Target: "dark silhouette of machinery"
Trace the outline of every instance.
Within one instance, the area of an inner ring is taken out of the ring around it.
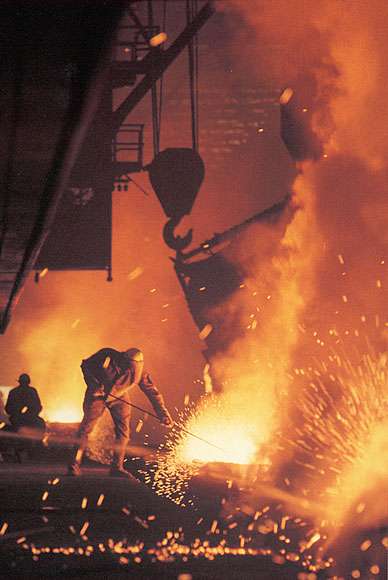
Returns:
[[[230,298],[237,292],[245,292],[245,303],[248,304],[252,293],[245,281],[251,277],[251,273],[243,269],[237,269],[230,259],[230,250],[234,249],[238,254],[238,248],[243,249],[239,244],[245,244],[244,234],[250,226],[262,222],[275,227],[280,240],[296,209],[292,202],[291,196],[288,195],[279,203],[220,234],[216,234],[213,238],[205,241],[199,247],[187,252],[178,251],[174,263],[174,268],[183,291],[191,314],[195,323],[200,331],[209,328],[204,339],[206,346],[203,355],[209,364],[220,353],[225,352],[232,342],[244,336],[247,331],[246,324],[242,322],[239,312],[231,312],[227,305]],[[213,390],[221,390],[213,376]]]
[[[218,247],[222,240],[234,241],[247,222],[209,240],[198,249],[184,253],[192,240],[192,230],[182,237],[175,235],[175,230],[183,217],[190,214],[206,172],[198,150],[196,117],[195,44],[197,34],[214,12],[212,2],[204,2],[199,10],[187,14],[187,24],[165,49],[162,29],[155,21],[151,2],[140,1],[72,4],[54,2],[49,6],[43,3],[39,10],[27,3],[4,2],[0,11],[3,37],[14,49],[2,62],[8,89],[8,114],[4,114],[8,145],[2,149],[0,159],[5,169],[3,215],[4,219],[0,239],[0,257],[4,265],[3,281],[0,285],[0,332],[5,331],[19,293],[30,270],[35,268],[37,281],[42,270],[104,270],[111,281],[112,193],[115,185],[125,188],[135,172],[148,171],[150,182],[168,220],[163,231],[164,242],[176,252],[175,269],[195,322],[200,329],[206,321],[205,310],[227,298],[241,282],[239,275]],[[159,151],[159,141],[156,84],[166,70],[187,47],[189,62],[192,148],[172,147]],[[144,126],[128,122],[132,112],[147,93],[151,93],[154,131],[154,158],[147,166],[143,163]],[[207,341],[209,349],[214,352],[223,347],[226,336],[221,327],[213,330]],[[281,107],[283,139],[291,139],[288,103]],[[252,220],[271,219],[284,213],[287,202],[251,218]],[[113,93],[117,89],[125,89],[127,94],[115,109]],[[30,92],[36,97],[29,117],[24,117]],[[26,127],[22,147],[17,137],[19,127]],[[203,260],[194,259],[200,252],[207,257]],[[43,149],[37,135],[41,135],[45,145]],[[199,291],[202,286],[207,286],[207,292]]]
[[[156,99],[156,82],[178,56],[190,43],[200,28],[214,12],[209,1],[194,17],[167,49],[151,41],[161,33],[160,26],[154,24],[152,14],[148,14],[146,23],[139,15],[141,7],[126,3],[125,15],[117,29],[108,64],[104,90],[100,96],[98,109],[85,137],[57,210],[52,228],[34,266],[37,271],[47,268],[52,270],[89,269],[108,271],[108,280],[112,280],[111,261],[111,243],[112,193],[117,182],[120,187],[126,188],[134,173],[149,169],[151,182],[167,216],[173,218],[174,222],[168,226],[167,239],[172,240],[170,229],[177,224],[179,212],[181,217],[189,212],[203,178],[203,165],[197,153],[192,149],[171,148],[159,153],[158,144],[154,142],[155,158],[150,165],[143,167],[143,140],[144,126],[127,122],[128,117],[136,106],[149,91]],[[113,91],[123,87],[131,89],[129,95],[114,109]],[[186,247],[188,239],[174,241],[181,247]],[[196,187],[195,195],[188,190]]]
[[[192,71],[193,55],[192,45],[198,32],[214,13],[212,2],[201,2],[201,8],[187,13],[186,25],[165,49],[163,31],[154,20],[154,1],[148,0],[68,3],[59,1],[30,3],[17,0],[5,0],[0,7],[0,38],[7,50],[1,51],[0,62],[2,81],[0,116],[2,128],[0,159],[3,198],[0,237],[0,333],[5,332],[21,291],[30,272],[35,269],[37,282],[42,270],[90,269],[107,271],[107,278],[111,281],[111,230],[112,192],[116,182],[126,188],[131,174],[143,170],[143,126],[128,123],[127,118],[149,91],[155,104],[157,81],[186,47],[189,51]],[[124,87],[130,91],[117,108],[113,110],[113,90]],[[155,157],[160,152],[155,143]],[[182,2],[183,10],[190,4]]]

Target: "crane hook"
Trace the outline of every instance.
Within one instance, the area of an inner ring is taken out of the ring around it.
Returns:
[[[163,238],[166,244],[171,248],[179,252],[189,246],[192,240],[193,231],[191,228],[186,235],[182,237],[178,235],[176,237],[174,234],[174,230],[178,225],[182,218],[180,217],[173,217],[166,223],[163,229]]]

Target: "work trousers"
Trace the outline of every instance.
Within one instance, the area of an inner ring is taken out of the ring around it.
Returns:
[[[129,424],[131,409],[129,405],[121,401],[114,401],[106,403],[103,397],[96,397],[86,393],[83,404],[83,409],[84,415],[78,430],[78,436],[81,440],[88,437],[94,428],[98,420],[102,415],[107,407],[113,419],[116,441],[129,440]]]
[[[78,435],[79,443],[75,458],[75,462],[80,463],[89,437],[98,420],[102,415],[107,407],[113,419],[115,436],[115,446],[113,456],[112,466],[122,468],[126,448],[129,438],[129,425],[131,410],[129,405],[121,401],[115,401],[106,403],[103,397],[99,396],[94,396],[86,392],[83,405],[83,409],[84,415],[78,430]]]

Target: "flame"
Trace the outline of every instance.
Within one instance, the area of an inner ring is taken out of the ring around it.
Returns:
[[[259,33],[250,35],[279,48],[288,56],[272,68],[276,86],[288,87],[279,100],[284,101],[303,90],[313,93],[305,108],[324,147],[324,156],[319,160],[297,164],[298,175],[291,187],[298,210],[279,241],[273,229],[261,224],[251,228],[236,254],[228,258],[246,273],[246,278],[231,302],[224,304],[218,313],[225,321],[237,315],[247,329],[244,337],[230,336],[229,347],[211,361],[211,370],[225,387],[219,398],[207,398],[180,419],[185,430],[175,429],[159,457],[154,483],[158,493],[184,502],[188,482],[203,462],[233,462],[242,464],[270,456],[274,487],[287,485],[290,505],[295,497],[305,499],[305,511],[317,527],[302,548],[321,546],[326,537],[325,551],[332,547],[341,529],[341,541],[350,530],[378,524],[385,509],[387,410],[386,346],[388,317],[385,289],[388,285],[385,255],[387,248],[386,146],[384,126],[387,47],[386,34],[387,7],[381,3],[362,0],[349,7],[332,1],[279,3],[230,1]],[[61,360],[61,384],[71,384],[71,398],[79,400],[85,388],[72,378],[68,370],[79,365],[80,353],[91,354],[108,336],[94,336],[104,315],[105,289],[96,312],[98,323],[91,317],[89,336],[79,311],[70,314],[69,321],[82,320],[76,327],[69,323],[66,334],[58,321],[41,321],[24,339],[22,351],[34,364],[38,387],[46,383],[48,416],[69,420],[75,410],[51,414],[50,406],[59,407],[57,390],[52,388],[54,362]],[[136,316],[124,316],[109,305],[105,316],[113,339],[122,326],[122,318],[137,320]],[[147,268],[141,265],[126,278],[133,286],[147,274]],[[135,332],[155,327],[156,316],[146,325],[143,320],[148,307],[143,296],[142,318]],[[97,291],[93,285],[90,292],[77,292],[77,281],[71,277],[71,296],[92,295]],[[231,43],[241,51],[247,45],[252,63],[253,43]],[[264,534],[277,528],[267,521],[260,528]],[[171,340],[155,340],[168,346],[166,358],[171,359]],[[151,279],[149,295],[165,297],[151,285],[157,283]],[[128,247],[136,248],[132,239],[130,244],[121,244],[128,264]],[[128,231],[127,212],[122,212],[122,227]],[[58,335],[67,346],[58,352]],[[262,500],[259,487],[254,499],[259,505]],[[145,217],[132,208],[140,224]],[[208,337],[209,323],[199,338]],[[377,563],[369,569],[375,574],[379,573]],[[120,291],[115,304],[123,300]],[[58,307],[53,317],[62,315]],[[241,206],[246,202],[242,191]]]
[[[325,150],[320,160],[300,163],[292,189],[298,211],[274,251],[270,249],[275,237],[261,225],[251,229],[241,247],[229,259],[249,273],[244,283],[253,293],[239,292],[217,312],[223,320],[248,320],[244,337],[231,337],[227,348],[211,360],[211,370],[223,384],[222,403],[239,414],[242,431],[237,430],[233,417],[201,410],[184,423],[191,431],[225,449],[233,443],[228,430],[240,441],[236,461],[254,461],[243,456],[249,441],[253,443],[253,458],[276,447],[278,453],[270,454],[274,489],[287,485],[290,498],[283,501],[295,511],[300,508],[291,499],[304,498],[304,516],[309,517],[314,529],[299,545],[299,551],[312,550],[319,555],[335,553],[337,560],[350,555],[350,537],[358,531],[384,525],[386,489],[387,444],[388,422],[386,358],[388,313],[385,296],[381,290],[387,286],[386,253],[387,246],[386,139],[380,128],[386,79],[383,75],[387,49],[381,30],[379,10],[368,13],[368,3],[360,1],[352,15],[330,2],[320,3],[317,15],[303,2],[304,14],[299,7],[295,28],[287,30],[289,20],[279,13],[279,6],[268,2],[232,2],[260,32],[264,21],[275,39],[281,35],[289,49],[303,47],[313,31],[318,41],[305,57],[306,70],[318,90],[306,109]],[[187,478],[196,473],[196,460],[215,461],[216,454],[181,435],[170,447],[171,454],[162,462],[156,479],[160,482],[176,469],[175,491],[183,498]],[[263,409],[281,409],[281,424],[264,421],[266,437],[250,431],[251,423],[260,424]],[[281,86],[293,86],[296,93],[302,85],[294,70]],[[231,405],[227,396],[239,393],[245,404]],[[262,501],[259,485],[249,507],[253,509]],[[381,568],[373,559],[368,570],[377,575]],[[159,491],[172,497],[171,480],[168,487],[159,486]],[[352,577],[360,577],[358,566],[352,557]],[[283,4],[280,10],[295,10],[292,2]],[[241,380],[242,368],[249,381]]]
[[[230,463],[241,465],[246,465],[258,462],[262,464],[268,463],[268,457],[263,451],[264,445],[269,439],[273,430],[273,415],[262,413],[262,421],[258,420],[255,408],[247,406],[245,399],[231,392],[222,396],[205,395],[197,404],[193,403],[181,413],[180,424],[183,429],[175,428],[159,449],[156,466],[152,461],[146,475],[146,481],[151,483],[153,488],[158,495],[162,495],[183,506],[195,503],[188,490],[189,484],[192,477],[198,474],[201,467],[209,462]]]
[[[208,404],[197,411],[195,415],[185,423],[184,430],[177,444],[175,459],[183,463],[198,461],[203,463],[212,462],[231,462],[239,464],[250,464],[254,459],[257,447],[252,435],[241,417],[229,405],[216,403],[213,398],[214,406]],[[186,431],[189,431],[198,437],[187,434]]]

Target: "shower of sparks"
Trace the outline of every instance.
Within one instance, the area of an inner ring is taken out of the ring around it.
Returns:
[[[205,396],[198,405],[193,404],[185,408],[180,418],[181,429],[177,427],[173,429],[169,436],[159,449],[156,468],[153,464],[146,474],[146,483],[152,482],[152,486],[156,493],[164,496],[181,505],[192,504],[194,499],[186,496],[187,488],[192,477],[198,474],[201,467],[207,463],[212,462],[243,464],[248,464],[253,461],[257,452],[257,444],[252,433],[233,406],[226,404],[224,400],[211,396]]]
[[[256,447],[252,438],[249,428],[241,422],[241,418],[235,410],[216,398],[203,399],[203,404],[196,408],[196,413],[185,421],[185,429],[201,437],[204,441],[191,436],[185,432],[181,432],[179,442],[176,452],[176,459],[184,463],[192,461],[199,461],[203,463],[213,461],[241,463],[245,464],[250,462],[254,457]],[[205,441],[211,442],[210,446]]]
[[[388,431],[388,378],[386,353],[375,354],[367,338],[364,342],[369,346],[361,356],[353,344],[349,345],[345,340],[350,334],[341,337],[338,332],[331,332],[330,337],[334,345],[327,344],[327,357],[321,360],[315,359],[313,366],[295,370],[294,381],[298,383],[299,397],[295,404],[297,417],[292,428],[281,435],[278,447],[285,456],[293,455],[293,466],[284,482],[292,493],[301,492],[308,501],[309,520],[317,526],[314,533],[304,544],[300,542],[300,552],[306,547],[318,546],[315,555],[317,561],[325,556],[340,556],[339,539],[342,546],[357,530],[382,528],[384,520],[388,457],[387,435]],[[369,578],[354,567],[352,578]],[[358,547],[361,552],[373,542],[369,538]],[[379,568],[380,562],[371,561],[370,570]],[[361,568],[366,566],[361,555],[358,562]]]
[[[191,481],[209,464],[256,464],[259,456],[272,458],[265,473],[266,485],[246,469],[243,481],[236,476],[235,483],[243,485],[237,499],[223,498],[224,507],[219,519],[208,522],[207,535],[224,538],[223,548],[211,546],[212,556],[234,552],[241,554],[264,553],[262,538],[271,535],[271,559],[279,564],[288,561],[303,563],[311,575],[334,565],[338,550],[338,533],[344,534],[358,528],[379,527],[383,518],[384,502],[379,486],[387,477],[388,385],[387,353],[375,354],[366,337],[367,352],[361,355],[352,342],[352,334],[358,338],[358,349],[361,345],[361,334],[346,332],[344,337],[332,329],[324,339],[318,339],[319,332],[313,333],[314,340],[323,354],[320,360],[313,358],[313,365],[300,368],[289,374],[291,381],[298,384],[293,427],[275,433],[270,441],[257,439],[248,429],[249,421],[229,405],[215,397],[206,397],[196,408],[193,403],[181,417],[181,424],[189,431],[225,449],[225,454],[176,428],[160,449],[156,465],[145,472],[147,482],[159,494],[182,506],[197,507],[197,499],[190,490]],[[293,456],[292,466],[279,483],[276,469],[283,460],[270,452],[275,448],[287,457]],[[351,570],[352,578],[366,578],[361,569],[366,568],[361,559]],[[375,537],[360,544],[359,553],[364,553],[377,542]],[[381,561],[369,561],[368,570],[374,575],[381,570]],[[381,550],[387,541],[385,536],[379,543],[381,557]],[[186,553],[196,553],[191,546]],[[285,484],[289,492],[282,492]],[[309,334],[303,326],[303,335]]]
[[[97,559],[99,553],[109,553],[116,556],[120,564],[130,565],[134,562],[139,563],[155,562],[168,563],[181,560],[186,563],[193,560],[216,561],[224,556],[239,558],[245,556],[270,558],[275,564],[297,563],[310,572],[308,579],[317,578],[314,572],[331,566],[329,561],[317,568],[311,561],[311,554],[303,555],[282,549],[278,552],[264,546],[253,546],[250,538],[240,535],[237,542],[233,545],[228,545],[227,538],[219,539],[218,535],[220,531],[215,524],[214,530],[209,531],[208,539],[204,540],[197,538],[191,543],[185,543],[182,531],[169,531],[158,541],[154,547],[148,547],[142,542],[138,541],[131,543],[126,539],[119,540],[111,538],[94,546],[84,534],[90,523],[85,522],[79,534],[88,544],[83,547],[78,545],[74,546],[69,545],[54,547],[43,546],[39,547],[35,544],[29,544],[25,536],[20,537],[16,540],[16,544],[22,544],[25,553],[30,550],[34,560],[45,559],[50,553],[55,554],[58,559],[62,558],[65,564],[67,558],[76,559],[95,556]],[[263,534],[261,543],[265,544],[265,534]]]
[[[283,434],[277,442],[300,452],[294,463],[302,470],[297,476],[305,488],[294,489],[294,495],[275,488],[270,471],[267,483],[250,481],[246,489],[240,487],[237,495],[232,493],[233,482],[229,480],[222,503],[223,507],[216,520],[204,512],[197,522],[198,532],[185,532],[184,528],[162,531],[158,518],[153,515],[144,518],[123,505],[122,512],[128,519],[128,531],[134,523],[139,529],[160,530],[160,537],[156,542],[130,541],[127,537],[93,540],[95,523],[92,514],[92,503],[84,496],[81,507],[89,514],[81,527],[70,525],[69,530],[77,540],[66,540],[62,546],[45,546],[43,540],[31,542],[27,536],[35,531],[26,530],[7,534],[7,523],[2,523],[1,534],[7,541],[13,541],[23,549],[23,558],[29,551],[34,562],[46,559],[52,554],[67,567],[66,560],[73,563],[82,558],[98,559],[100,554],[111,554],[122,567],[137,564],[183,562],[188,565],[196,560],[216,563],[221,558],[254,557],[268,559],[278,565],[296,565],[301,572],[293,577],[298,579],[319,580],[323,571],[325,580],[339,580],[335,570],[335,560],[327,549],[331,537],[333,516],[345,521],[338,505],[330,505],[334,494],[343,505],[345,496],[355,500],[354,517],[362,517],[367,508],[367,500],[360,501],[349,472],[367,467],[366,463],[374,447],[374,429],[385,424],[387,417],[387,385],[386,356],[373,357],[371,353],[362,357],[357,365],[344,354],[330,355],[329,360],[298,371],[294,376],[306,384],[298,403],[301,427],[296,427],[293,439]],[[192,447],[189,435],[176,428],[160,451],[152,482],[149,471],[146,475],[156,492],[183,506],[194,506],[195,500],[189,493],[190,480],[210,461],[221,463],[226,460],[218,449],[204,450],[200,441]],[[217,398],[207,396],[197,407],[190,405],[181,419],[182,426],[218,444],[228,445],[235,438],[239,438],[238,425],[248,426],[243,417],[235,418]],[[384,566],[377,555],[388,548],[387,536],[377,541],[376,536],[365,539],[357,547],[359,559],[354,555],[349,577],[367,580],[369,572],[377,578]],[[245,440],[239,439],[239,447],[251,446],[252,455],[243,459],[253,462],[258,449],[246,434]],[[205,428],[207,422],[228,426],[229,436],[222,430]],[[288,472],[287,487],[295,488],[294,477]],[[373,462],[382,462],[381,456],[372,455]],[[100,494],[97,505],[101,506],[105,494]],[[346,528],[341,525],[341,534],[346,534]],[[365,563],[361,558],[373,558]]]
[[[349,478],[349,470],[359,471],[369,468],[372,462],[375,466],[375,471],[379,469],[379,457],[377,451],[384,451],[378,444],[388,429],[388,378],[386,353],[376,357],[371,353],[362,356],[358,363],[354,363],[344,354],[330,354],[327,361],[322,361],[318,368],[307,367],[298,378],[304,382],[303,394],[297,404],[304,421],[295,431],[293,439],[288,436],[289,443],[298,448],[306,459],[299,464],[303,467],[310,465],[306,473],[313,470],[326,478],[326,486],[318,491],[321,496],[340,495],[345,492],[352,497],[358,488],[346,487],[346,478]]]

